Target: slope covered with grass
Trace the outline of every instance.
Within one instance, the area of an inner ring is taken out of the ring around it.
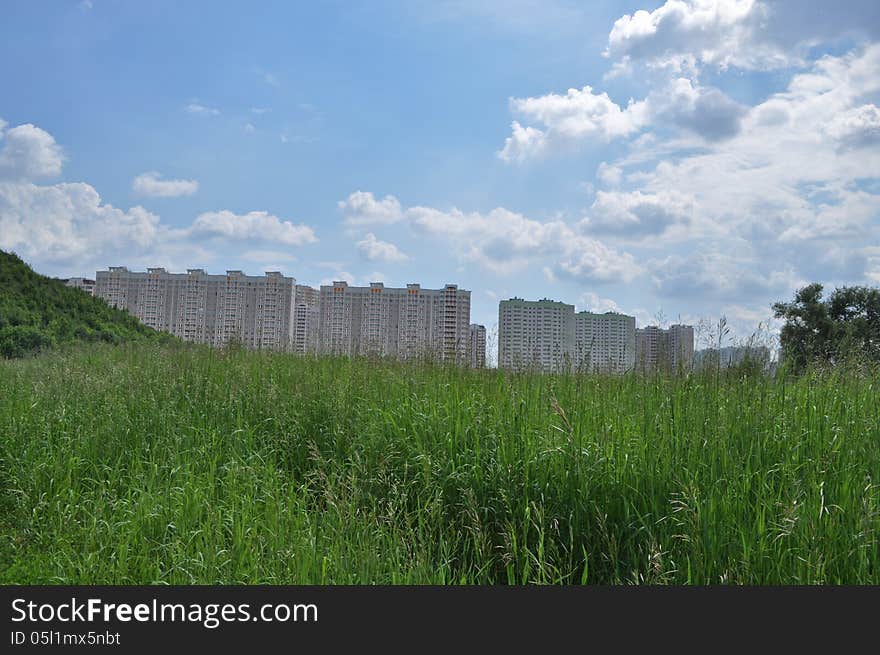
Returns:
[[[95,345],[23,360],[0,361],[0,582],[11,583],[788,583],[880,583],[880,417],[877,374],[817,373],[796,379],[702,375],[679,378],[522,375],[242,351]]]
[[[0,357],[18,357],[72,342],[101,342],[118,343],[135,340],[155,339],[166,340],[170,338],[145,326],[126,312],[109,307],[103,300],[91,296],[80,290],[67,287],[62,281],[37,274],[16,255],[0,250]]]

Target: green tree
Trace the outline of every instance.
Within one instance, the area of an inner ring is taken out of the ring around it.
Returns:
[[[774,303],[773,308],[776,317],[786,319],[779,336],[784,355],[799,369],[814,361],[834,364],[852,356],[866,362],[880,362],[880,289],[861,286],[836,288],[827,299],[823,299],[823,286],[815,282],[797,291],[793,303]]]

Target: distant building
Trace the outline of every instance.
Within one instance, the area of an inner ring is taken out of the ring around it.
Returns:
[[[167,331],[186,341],[220,346],[235,341],[252,348],[291,349],[293,342],[293,320],[296,301],[296,286],[294,278],[284,276],[279,272],[268,272],[263,276],[248,276],[238,270],[230,270],[224,275],[209,275],[202,269],[190,269],[185,273],[169,273],[163,268],[150,268],[145,272],[133,272],[124,267],[111,267],[96,274],[95,295],[102,298],[112,306],[126,310],[154,329]]]
[[[608,312],[599,314],[583,311],[575,314],[575,337],[573,362],[576,370],[583,371],[613,373],[620,374],[633,370],[635,363],[635,318],[620,313]]]
[[[313,288],[303,285],[296,285],[292,350],[297,353],[304,354],[315,354],[318,350],[318,327],[320,318],[319,299],[319,292]]]
[[[330,285],[321,285],[319,298],[318,351],[329,354],[390,356],[401,359],[424,358],[441,361],[467,362],[470,339],[470,291],[458,289],[457,285],[449,284],[441,289],[424,289],[418,284],[409,284],[404,288],[390,288],[379,282],[371,283],[369,287],[354,287],[343,281],[335,281]]]
[[[636,369],[646,372],[652,372],[658,370],[676,372],[681,370],[688,371],[693,368],[694,358],[694,331],[693,326],[675,324],[666,329],[662,329],[656,326],[649,326],[636,330]]]
[[[695,352],[694,364],[695,368],[702,369],[715,367],[724,369],[750,361],[758,363],[765,367],[769,366],[771,359],[771,353],[769,348],[765,346],[753,346],[745,345],[723,347],[721,349],[711,348]]]
[[[469,344],[469,353],[470,367],[479,369],[486,367],[486,330],[483,325],[471,324],[469,330],[470,335]]]
[[[72,278],[64,279],[60,280],[65,283],[69,287],[81,289],[90,295],[94,295],[96,282],[90,279],[79,277],[74,277]]]
[[[534,301],[515,298],[499,302],[499,324],[498,361],[499,368],[514,370],[536,369],[545,372],[565,372],[571,370],[574,341],[574,306],[548,299]]]
[[[632,370],[635,362],[635,318],[614,312],[598,314],[584,311],[575,313],[574,306],[548,299],[529,301],[516,298],[499,303],[499,367],[514,370],[532,368],[547,372],[565,372],[569,371],[623,373]]]

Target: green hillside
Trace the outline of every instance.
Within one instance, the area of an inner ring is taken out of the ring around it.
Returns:
[[[103,300],[91,296],[80,290],[68,287],[61,281],[37,274],[15,254],[0,251],[0,357],[11,358],[23,356],[68,343],[79,342],[102,342],[117,343],[136,340],[163,340],[171,338],[143,325],[135,318],[123,311],[109,307]]]

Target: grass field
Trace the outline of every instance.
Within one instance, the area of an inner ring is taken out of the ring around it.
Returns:
[[[682,378],[513,376],[495,372],[167,346],[89,346],[17,361],[0,361],[0,583],[722,583],[745,584],[880,583],[880,375],[829,373],[787,379],[737,378],[709,374]]]

